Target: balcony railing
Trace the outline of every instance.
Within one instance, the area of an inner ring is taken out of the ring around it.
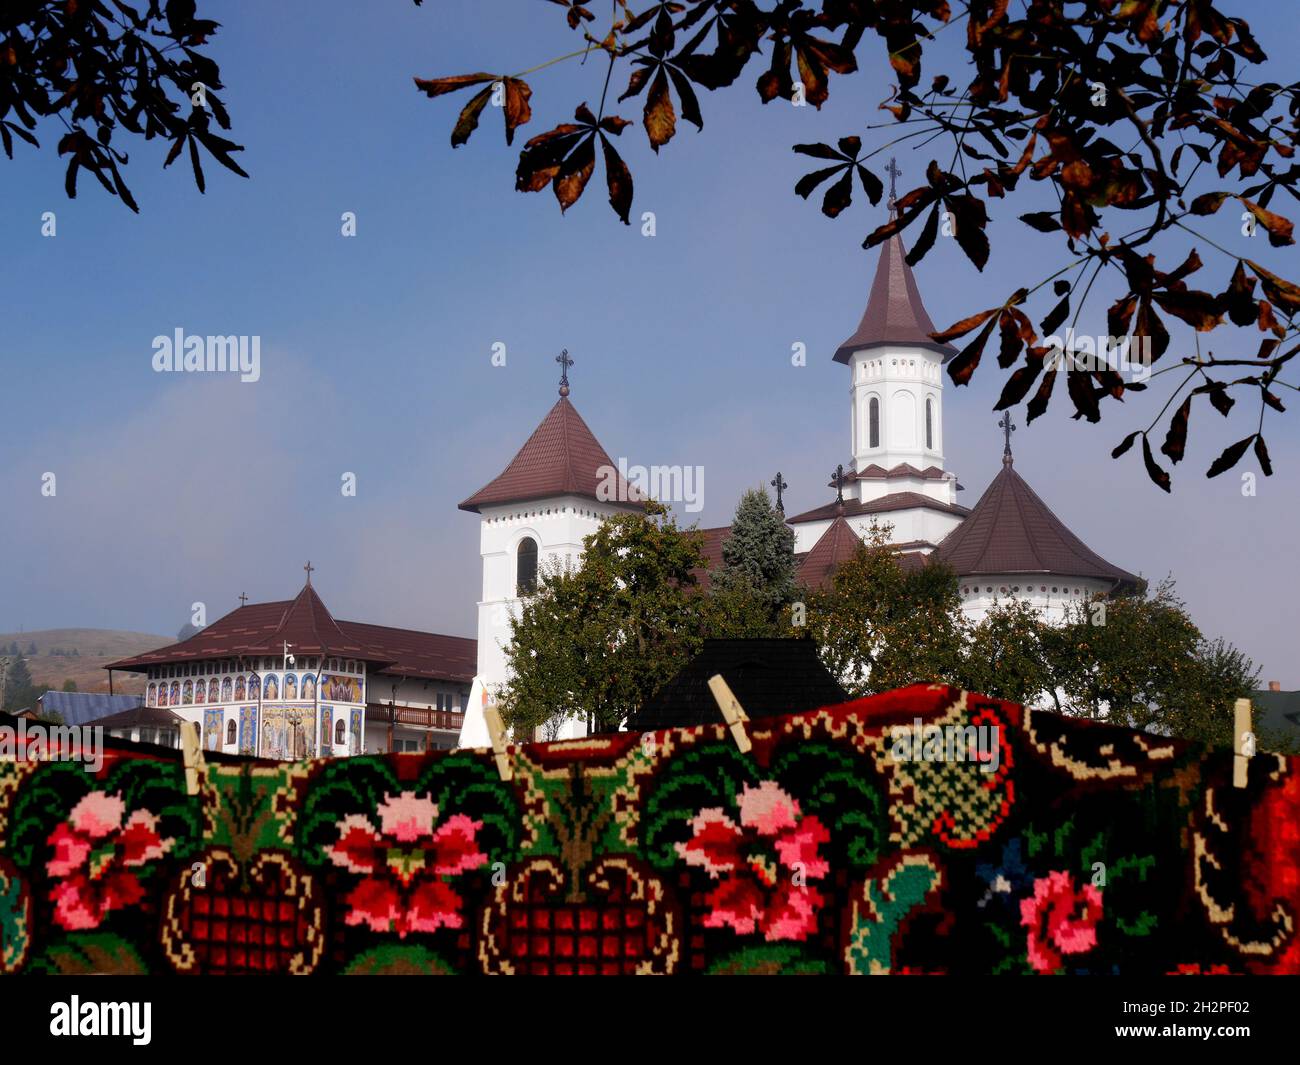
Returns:
[[[414,707],[396,706],[391,708],[393,723],[451,731],[459,731],[463,722],[463,712]],[[390,713],[390,705],[380,703],[368,703],[367,708],[369,719],[373,722],[388,722]]]

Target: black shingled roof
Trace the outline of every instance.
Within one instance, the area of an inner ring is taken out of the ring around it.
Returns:
[[[638,711],[629,717],[626,728],[630,731],[646,731],[720,723],[724,720],[708,686],[708,680],[717,673],[722,675],[750,719],[808,711],[845,701],[849,697],[818,658],[814,642],[803,639],[707,639],[701,652]]]

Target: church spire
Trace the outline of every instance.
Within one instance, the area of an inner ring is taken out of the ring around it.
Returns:
[[[856,332],[837,349],[833,361],[848,364],[853,352],[872,347],[905,345],[920,346],[939,353],[946,359],[957,353],[950,345],[935,343],[928,334],[937,331],[926,309],[911,268],[906,261],[906,249],[900,235],[894,234],[882,244],[866,308]],[[895,207],[893,179],[891,174],[891,215]]]

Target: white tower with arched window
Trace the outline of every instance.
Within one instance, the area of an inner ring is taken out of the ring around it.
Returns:
[[[555,568],[576,565],[582,556],[584,538],[594,532],[603,520],[615,514],[641,508],[637,494],[618,474],[616,467],[569,400],[566,379],[557,402],[502,473],[459,505],[462,510],[479,513],[482,593],[478,606],[477,673],[464,719],[459,746],[480,747],[489,745],[482,710],[508,678],[507,649],[523,597],[535,589],[540,574]],[[583,734],[577,723],[569,723],[561,739]]]
[[[928,554],[969,512],[958,504],[956,476],[945,469],[943,411],[945,364],[955,351],[928,336],[936,331],[923,303],[900,236],[895,235],[883,243],[865,311],[855,333],[836,350],[835,360],[849,368],[849,428],[851,460],[845,477],[843,514],[858,535],[865,535],[873,524],[892,526],[892,542]],[[830,504],[788,519],[796,531],[796,551],[810,551],[836,518],[839,504]]]

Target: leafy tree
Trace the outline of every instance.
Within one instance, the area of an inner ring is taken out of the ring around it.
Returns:
[[[880,692],[918,682],[949,681],[959,671],[962,647],[960,600],[956,576],[940,563],[905,571],[889,541],[890,527],[874,526],[852,557],[840,566],[827,590],[810,594],[808,624],[812,638],[817,641],[822,660],[854,696]]]
[[[76,681],[69,678],[64,680],[61,691],[66,692],[74,692],[78,691],[78,686]]]
[[[39,653],[37,646],[34,641],[30,642],[26,652],[27,656],[34,656]]]
[[[1054,674],[1057,664],[1054,653],[1058,647],[1055,629],[1044,622],[1039,614],[1023,600],[1013,598],[994,605],[979,623],[966,626],[965,643],[961,664],[955,679],[961,687],[997,698],[1031,704],[1054,698]]]
[[[1046,622],[1020,601],[1011,599],[995,604],[982,621],[970,629],[960,683],[969,689],[1025,703],[1048,706],[1061,712],[1218,745],[1230,745],[1233,737],[1233,708],[1236,698],[1248,697],[1257,684],[1258,671],[1246,656],[1221,640],[1209,641],[1197,628],[1168,578],[1150,591],[1079,604],[1069,608],[1063,625]],[[1277,749],[1284,737],[1260,737],[1261,745]]]
[[[585,719],[595,731],[614,731],[699,649],[699,603],[694,572],[703,566],[698,537],[681,529],[663,506],[651,501],[643,514],[621,514],[607,520],[584,540],[583,557],[576,569],[552,568],[542,573],[537,592],[524,599],[506,652],[510,678],[498,696],[504,721],[515,730],[530,730],[558,716]]]
[[[794,534],[763,489],[751,489],[744,493],[737,507],[729,536],[722,548],[723,563],[712,576],[712,585],[716,594],[738,606],[746,599],[754,600],[753,606],[766,615],[768,629],[775,631],[781,629],[783,610],[796,598]]]
[[[215,133],[211,122],[229,130],[229,115],[217,93],[222,87],[218,65],[199,50],[218,29],[217,22],[196,17],[196,0],[149,0],[134,7],[118,0],[9,0],[0,14],[0,143],[12,160],[15,137],[39,148],[36,132],[42,119],[64,128],[57,147],[59,156],[69,156],[64,189],[74,199],[79,170],[89,171],[109,194],[117,196],[133,211],[139,210],[120,169],[129,162],[119,130],[147,141],[160,136],[172,142],[162,166],[169,166],[186,147],[198,189],[205,190],[200,147],[227,169],[247,177],[231,155],[243,148]]]
[[[737,575],[723,583],[714,582],[707,593],[699,598],[701,634],[709,638],[749,639],[778,638],[804,635],[792,629],[790,610],[772,610],[770,590],[757,588],[749,579],[741,575]]]
[[[1225,448],[1206,473],[1218,477],[1251,451],[1264,474],[1272,474],[1262,416],[1284,409],[1279,392],[1298,387],[1279,376],[1300,349],[1300,286],[1260,265],[1256,240],[1229,249],[1197,232],[1198,220],[1230,205],[1277,248],[1294,243],[1292,222],[1269,208],[1279,189],[1300,199],[1300,168],[1293,159],[1300,136],[1300,83],[1278,84],[1255,72],[1268,59],[1246,23],[1217,0],[1039,0],[1013,5],[1004,0],[889,0],[661,0],[634,14],[629,0],[615,0],[608,25],[575,0],[555,0],[582,44],[514,76],[487,72],[414,80],[430,98],[476,87],[454,126],[453,148],[469,140],[490,97],[500,94],[507,145],[533,114],[533,87],[523,76],[599,53],[608,59],[592,71],[595,111],[584,101],[558,125],[527,140],[519,155],[515,186],[526,193],[551,188],[562,211],[581,198],[602,156],[610,205],[626,225],[634,198],[632,171],[616,145],[633,120],[614,113],[622,103],[638,108],[649,146],[657,154],[674,139],[680,118],[703,129],[699,92],[752,83],[764,104],[780,99],[822,108],[834,80],[888,60],[896,81],[883,107],[895,132],[864,150],[861,125],[835,142],[792,146],[819,166],[794,186],[804,199],[825,184],[820,210],[832,219],[848,212],[856,179],[873,206],[885,195],[873,158],[908,140],[921,152],[937,141],[952,145],[906,168],[925,179],[895,199],[889,220],[869,230],[866,248],[919,224],[908,258],[914,264],[932,250],[942,224],[977,270],[988,263],[990,206],[1003,205],[1058,253],[1022,256],[1024,274],[1009,280],[1006,299],[932,335],[942,342],[973,335],[947,366],[955,384],[969,383],[995,330],[999,339],[998,366],[1009,373],[996,409],[1027,403],[1028,421],[1044,414],[1054,394],[1064,392],[1076,418],[1100,421],[1103,401],[1123,402],[1151,382],[1122,378],[1113,346],[1100,355],[1048,342],[1067,321],[1078,321],[1102,273],[1119,281],[1122,295],[1106,308],[1109,335],[1149,342],[1151,361],[1166,360],[1153,379],[1169,393],[1152,423],[1127,435],[1112,452],[1117,459],[1141,437],[1145,471],[1166,492],[1172,479],[1151,448],[1161,422],[1167,426],[1159,451],[1173,464],[1184,458],[1191,406],[1207,404],[1225,418],[1239,395],[1260,403],[1257,431]],[[960,25],[966,60],[922,83],[922,53],[935,36]],[[1199,336],[1229,325],[1258,329],[1261,345],[1235,335],[1202,345]],[[1204,268],[1198,249],[1219,254],[1213,276],[1192,287],[1188,280]]]

